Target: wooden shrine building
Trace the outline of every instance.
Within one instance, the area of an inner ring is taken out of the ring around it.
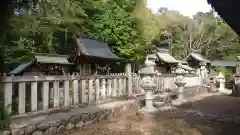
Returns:
[[[211,64],[209,63],[212,63],[203,56],[199,53],[197,52],[191,52],[185,59],[185,60],[191,68],[195,69],[199,69],[201,66],[201,65],[205,65],[204,66]]]
[[[71,56],[70,54],[69,61],[77,65],[77,69],[81,75],[101,74],[109,74],[111,64],[115,64],[123,59],[112,53],[109,47],[108,48],[108,44],[101,40],[97,40],[92,38],[77,36],[75,37],[76,45],[74,49],[74,51]]]
[[[162,45],[157,45],[154,49],[154,53],[147,56],[147,58],[154,59],[155,59],[156,65],[155,70],[160,73],[172,73],[172,72],[176,66],[177,66],[180,61],[176,59],[169,53],[168,44],[160,44]]]
[[[35,76],[54,75],[61,75],[65,74],[70,73],[73,71],[75,65],[74,64],[69,62],[68,60],[68,56],[66,55],[48,54],[35,54],[32,60],[22,63],[12,70],[9,74],[11,75],[30,76]]]
[[[9,74],[14,75],[34,76],[49,75],[62,75],[75,72],[79,73],[81,75],[104,74],[109,74],[111,64],[114,64],[123,59],[112,53],[108,46],[108,44],[102,41],[91,38],[85,37],[77,36],[73,39],[75,43],[71,54],[67,55],[47,54],[35,54],[33,59],[29,61],[22,63],[10,72]]]

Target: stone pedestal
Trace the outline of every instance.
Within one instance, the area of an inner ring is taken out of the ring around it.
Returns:
[[[184,87],[186,84],[186,82],[183,77],[181,80],[177,80],[175,83],[178,87],[178,98],[172,103],[175,105],[179,105],[185,102],[187,100],[185,100],[183,92],[184,92]]]

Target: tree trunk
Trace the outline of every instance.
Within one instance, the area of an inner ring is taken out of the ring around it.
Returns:
[[[3,0],[5,1],[0,4],[0,66],[1,64],[0,69],[0,84],[3,84],[1,83],[2,79],[1,77],[4,72],[5,74],[5,60],[4,55],[5,57],[4,53],[5,49],[5,41],[6,37],[5,36],[8,31],[10,27],[10,26],[8,22],[11,17],[13,9],[12,6],[14,6],[10,3],[13,3],[13,0]],[[2,93],[0,99],[2,102],[3,98],[3,94]],[[0,90],[3,90],[2,85],[0,85]]]

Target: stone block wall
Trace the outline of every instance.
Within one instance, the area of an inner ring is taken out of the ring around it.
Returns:
[[[89,111],[82,112],[77,110],[65,113],[61,113],[61,115],[52,116],[57,118],[49,121],[47,120],[41,122],[27,125],[28,126],[20,127],[12,126],[12,128],[8,130],[1,132],[2,135],[49,135],[60,134],[69,131],[73,129],[80,129],[86,126],[93,124],[99,123],[99,121],[108,119],[111,117],[117,117],[127,111],[131,111],[135,110],[136,106],[133,101],[130,101],[123,104],[112,105],[111,107],[103,108],[101,108],[89,107]],[[58,116],[60,117],[55,117]]]

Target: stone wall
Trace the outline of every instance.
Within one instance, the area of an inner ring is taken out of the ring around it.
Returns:
[[[32,135],[51,135],[63,133],[70,130],[78,128],[82,128],[89,125],[98,123],[99,121],[108,119],[111,117],[115,117],[120,116],[124,112],[134,110],[136,108],[133,100],[128,100],[130,101],[116,101],[109,103],[99,105],[95,106],[88,106],[84,108],[78,108],[69,110],[71,111],[65,112],[61,112],[53,114],[49,114],[48,116],[40,116],[37,118],[30,118],[31,120],[27,118],[13,120],[13,124],[11,125],[11,129],[2,132],[1,134],[6,135],[27,135],[25,134]]]

